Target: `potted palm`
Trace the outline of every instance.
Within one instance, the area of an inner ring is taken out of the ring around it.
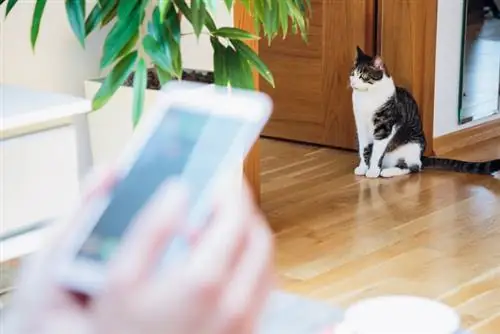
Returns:
[[[270,42],[280,34],[285,38],[290,31],[301,34],[306,39],[308,21],[307,17],[310,10],[309,0],[223,0],[175,0],[97,0],[92,8],[87,8],[87,0],[65,0],[66,13],[71,28],[83,48],[87,37],[95,31],[106,28],[107,35],[103,46],[100,66],[105,75],[99,79],[86,82],[86,92],[92,100],[93,109],[100,111],[89,114],[89,126],[95,163],[100,163],[113,158],[120,151],[140,119],[143,111],[154,101],[157,90],[168,81],[188,79],[241,88],[252,89],[254,85],[252,72],[256,71],[273,86],[273,76],[268,68],[259,57],[245,42],[263,37]],[[185,20],[191,25],[193,33],[198,37],[203,34],[208,36],[213,50],[213,73],[203,74],[187,72],[183,67],[181,47],[181,20]],[[218,26],[213,17],[218,5],[224,5],[228,11],[232,11],[235,1],[240,1],[249,15],[253,18],[255,30],[251,32],[230,26]],[[47,0],[36,0],[31,27],[31,45],[35,48]],[[6,17],[19,0],[0,0],[0,5],[6,4]],[[123,111],[131,108],[131,114]]]

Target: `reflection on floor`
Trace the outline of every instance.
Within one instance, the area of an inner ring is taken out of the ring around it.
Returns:
[[[355,177],[352,172],[358,160],[354,153],[267,140],[262,140],[262,205],[277,236],[277,263],[282,285],[286,290],[327,301],[336,305],[345,306],[362,298],[384,294],[415,294],[442,300],[458,310],[466,327],[472,329],[475,334],[498,333],[500,325],[500,212],[500,180],[483,176],[472,176],[446,172],[427,171],[421,174],[392,179],[368,179]],[[452,156],[467,159],[482,159],[500,158],[500,138],[472,149],[453,153]]]
[[[486,19],[483,24],[470,26],[467,28],[465,52],[464,75],[463,87],[464,94],[462,101],[461,122],[474,120],[486,117],[498,111],[499,107],[500,91],[500,20],[496,19]]]

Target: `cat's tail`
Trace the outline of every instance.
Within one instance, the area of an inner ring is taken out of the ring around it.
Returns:
[[[434,169],[450,171],[473,174],[490,175],[499,171],[500,171],[500,159],[493,160],[489,161],[479,162],[469,162],[451,159],[431,157],[422,157],[422,165],[423,169]]]

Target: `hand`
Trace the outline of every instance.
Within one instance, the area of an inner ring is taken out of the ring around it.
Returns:
[[[218,334],[253,334],[255,324],[272,286],[273,241],[265,219],[253,203],[250,192],[246,188],[242,195],[242,222],[224,220],[231,208],[221,203],[204,231],[198,236],[196,244],[184,263],[158,271],[155,265],[162,255],[165,246],[175,233],[180,233],[184,220],[186,197],[179,185],[169,184],[140,215],[129,238],[124,240],[110,268],[110,273],[103,293],[93,299],[86,302],[57,285],[51,268],[53,256],[57,250],[57,242],[39,251],[21,274],[18,292],[14,297],[4,327],[9,334],[33,333],[68,334],[105,334],[109,333],[132,334],[146,333],[151,334]],[[110,176],[101,179],[86,198],[109,190],[112,185]],[[71,232],[71,227],[62,231],[62,238]],[[86,209],[83,203],[75,215]]]

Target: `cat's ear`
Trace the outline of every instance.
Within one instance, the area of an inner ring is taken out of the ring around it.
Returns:
[[[373,61],[373,65],[377,70],[381,70],[383,71],[385,70],[385,66],[383,61],[381,57],[380,56],[376,56]]]
[[[360,59],[364,57],[366,57],[366,55],[363,51],[359,46],[356,46],[356,59]]]

